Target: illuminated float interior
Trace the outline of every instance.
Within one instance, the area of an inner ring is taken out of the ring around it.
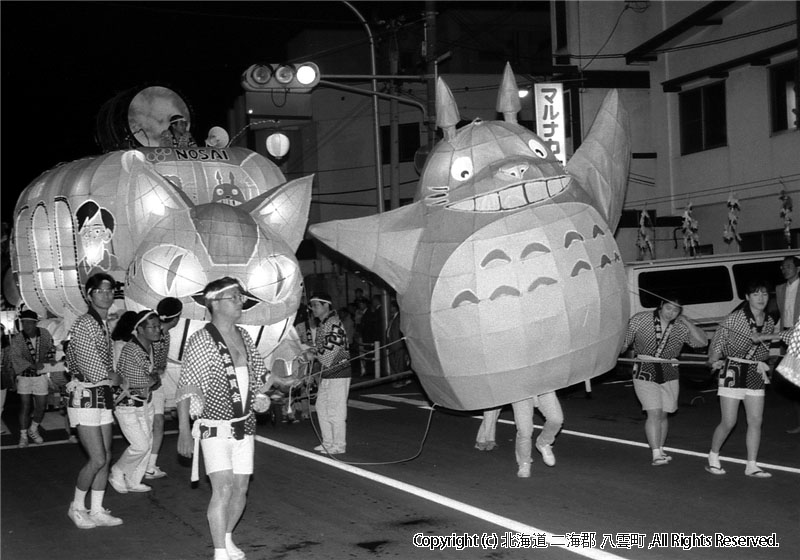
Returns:
[[[12,266],[22,302],[43,317],[61,317],[68,324],[87,310],[82,287],[91,274],[102,271],[111,274],[118,282],[117,302],[126,309],[154,308],[160,299],[169,296],[180,298],[184,306],[182,327],[190,331],[201,327],[207,310],[194,296],[209,281],[224,276],[238,277],[262,301],[246,308],[241,323],[251,329],[263,348],[271,349],[290,329],[301,298],[302,280],[295,254],[307,224],[313,175],[287,182],[279,168],[270,160],[251,150],[228,145],[228,133],[219,127],[208,135],[214,146],[179,148],[158,146],[153,139],[168,126],[170,115],[180,114],[191,120],[191,109],[171,90],[159,86],[123,93],[108,102],[98,114],[97,139],[105,154],[58,165],[38,177],[24,190],[15,207],[12,246]]]

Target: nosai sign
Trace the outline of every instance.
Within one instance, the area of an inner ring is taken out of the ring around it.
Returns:
[[[547,142],[549,147],[557,158],[561,161],[562,165],[566,165],[565,125],[563,93],[563,85],[559,83],[545,83],[541,84],[534,84],[535,92],[536,133]]]

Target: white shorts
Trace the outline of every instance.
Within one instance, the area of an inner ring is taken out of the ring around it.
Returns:
[[[157,389],[151,393],[152,397],[151,402],[155,414],[164,414],[166,397],[165,392],[163,386]]]
[[[45,396],[49,394],[49,379],[47,375],[42,375],[34,377],[29,377],[17,376],[17,393],[21,395],[26,394]]]
[[[645,411],[649,410],[662,409],[664,412],[671,413],[676,411],[678,407],[679,383],[678,379],[659,384],[654,382],[637,379],[633,379],[635,393]]]
[[[253,475],[254,457],[254,436],[246,435],[241,441],[233,438],[221,438],[213,437],[200,440],[205,468],[207,474],[227,470],[232,470],[234,475]]]
[[[89,426],[101,426],[107,424],[113,424],[113,413],[111,409],[88,408],[67,407],[68,415],[71,427],[77,427],[78,425]]]
[[[759,389],[736,388],[726,387],[718,387],[718,396],[740,400],[744,400],[745,396],[765,397],[765,389]]]

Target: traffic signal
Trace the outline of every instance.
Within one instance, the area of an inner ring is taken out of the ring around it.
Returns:
[[[253,64],[243,73],[241,83],[243,88],[248,91],[283,91],[303,93],[311,91],[319,82],[320,76],[319,68],[315,63],[305,62],[293,64]]]

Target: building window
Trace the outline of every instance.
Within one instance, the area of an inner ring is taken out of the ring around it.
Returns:
[[[684,155],[727,145],[725,82],[721,81],[713,84],[684,92],[679,95],[681,150],[682,155]]]
[[[741,234],[742,240],[740,244],[740,248],[742,252],[753,251],[774,250],[800,247],[800,229],[794,227],[790,232],[791,244],[787,243],[784,230],[782,229],[777,229],[743,233]]]
[[[771,111],[772,133],[798,127],[798,121],[796,102],[796,76],[798,60],[789,62],[771,67],[770,72]]]
[[[658,270],[650,272],[642,272],[639,277],[639,296],[641,306],[647,308],[657,307],[660,302],[659,294],[672,293],[681,300],[684,305],[691,305],[730,301],[733,297],[728,270],[725,266],[706,266],[667,270]]]
[[[567,47],[567,17],[566,0],[555,0],[554,4],[555,28],[555,49],[562,49]],[[569,64],[569,59],[563,63],[565,64]]]
[[[407,123],[399,125],[398,130],[399,152],[399,163],[413,162],[415,153],[420,146],[420,127],[419,123]],[[390,126],[381,126],[381,141],[382,161],[385,165],[390,163]]]

